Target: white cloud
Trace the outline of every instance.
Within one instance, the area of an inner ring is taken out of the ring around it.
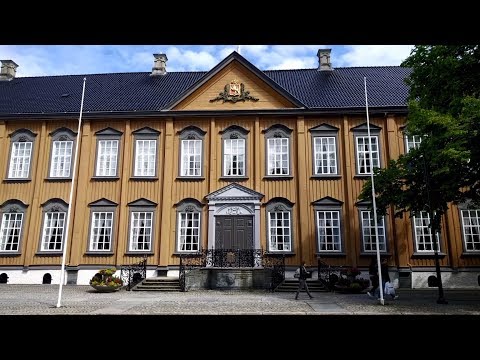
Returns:
[[[399,66],[403,60],[404,60],[410,55],[410,51],[413,49],[413,45],[354,45],[345,47],[347,51],[337,59],[333,58],[333,52],[331,60],[333,66]]]

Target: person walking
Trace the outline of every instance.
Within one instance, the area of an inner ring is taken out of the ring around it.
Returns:
[[[304,287],[311,300],[314,297],[310,294],[306,279],[307,279],[308,275],[308,271],[306,269],[305,264],[307,264],[303,260],[299,269],[299,285],[296,293],[295,300],[298,300],[298,296],[300,291],[301,291]]]

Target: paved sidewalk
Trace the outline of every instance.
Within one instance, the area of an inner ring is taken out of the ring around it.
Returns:
[[[62,293],[62,307],[56,308],[59,289],[58,285],[19,285],[1,284],[0,289],[0,315],[296,315],[458,315],[480,315],[480,290],[445,290],[445,297],[449,304],[437,304],[438,289],[407,290],[403,289],[398,290],[399,300],[386,300],[384,305],[364,294],[313,293],[314,299],[310,300],[306,293],[301,293],[298,300],[294,299],[296,293],[274,293],[262,291],[227,291],[205,290],[185,292],[138,292],[122,290],[114,293],[98,293],[89,286],[64,286]]]

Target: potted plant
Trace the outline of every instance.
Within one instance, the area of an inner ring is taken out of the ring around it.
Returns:
[[[89,283],[95,289],[99,292],[113,292],[119,290],[123,286],[123,282],[121,278],[114,276],[115,272],[117,271],[116,268],[105,268],[107,269],[102,269],[97,273],[93,276]]]
[[[358,268],[354,267],[348,267],[340,270],[340,276],[334,286],[336,290],[343,292],[353,293],[357,293],[361,292],[367,288],[369,284],[369,280],[358,278],[356,277],[362,273]]]

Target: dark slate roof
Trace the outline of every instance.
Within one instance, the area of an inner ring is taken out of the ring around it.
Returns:
[[[163,76],[150,76],[150,73],[140,73],[120,73],[33,77],[21,77],[8,81],[0,81],[0,116],[19,114],[47,114],[78,113],[81,101],[83,78],[87,77],[83,113],[110,112],[149,112],[160,111],[203,77],[208,72],[170,72]],[[321,72],[316,69],[284,70],[268,70],[263,73],[309,108],[344,108],[365,107],[364,79],[366,75],[369,106],[376,107],[405,107],[409,88],[403,81],[410,71],[404,67],[363,67],[337,68],[330,72]]]

